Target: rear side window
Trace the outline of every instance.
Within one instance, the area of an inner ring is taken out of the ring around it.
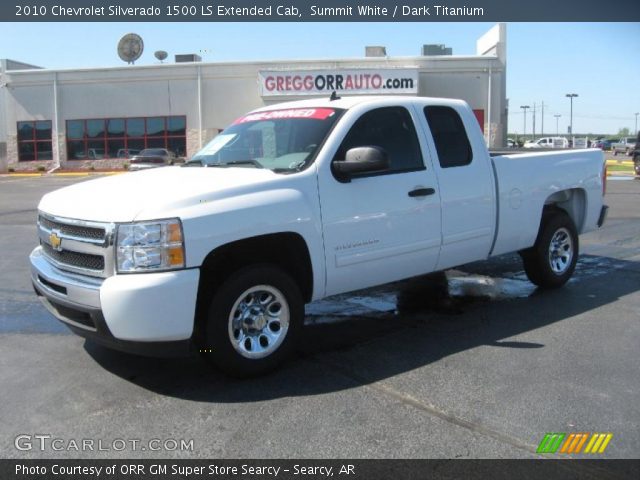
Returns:
[[[383,148],[389,156],[390,168],[386,173],[393,173],[425,169],[416,132],[412,119],[408,111],[403,107],[385,107],[372,110],[362,115],[351,128],[342,143],[335,156],[335,160],[344,160],[347,151],[351,148],[365,146],[377,146]]]
[[[441,168],[447,168],[464,166],[470,164],[472,160],[472,150],[462,121],[459,115],[453,108],[444,106],[429,106],[424,109],[425,115],[434,140]]]

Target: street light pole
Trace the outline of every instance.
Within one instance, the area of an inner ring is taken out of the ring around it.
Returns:
[[[533,106],[532,113],[532,141],[535,140],[536,136],[536,104],[535,101]]]
[[[556,136],[559,136],[559,118],[562,116],[559,114],[555,114],[554,116],[556,119]]]
[[[640,112],[637,112],[633,115],[635,115],[635,132],[637,136],[638,130],[638,116],[640,113]]]
[[[569,93],[571,94],[566,94],[566,97],[570,98],[570,120],[569,135],[573,135],[573,107],[573,98],[578,97],[578,94],[574,93]]]
[[[525,138],[525,142],[526,140],[526,113],[528,108],[529,110],[530,106],[528,105],[523,105],[525,106],[520,106],[521,110],[522,108],[524,112],[523,118],[524,117],[523,135]]]

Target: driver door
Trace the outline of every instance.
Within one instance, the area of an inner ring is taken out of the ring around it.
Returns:
[[[349,182],[340,182],[327,167],[319,173],[319,190],[322,208],[322,226],[324,235],[327,284],[327,295],[373,286],[432,271],[437,264],[441,242],[440,198],[434,170],[426,167],[424,161],[426,150],[422,149],[415,129],[414,114],[410,106],[397,105],[369,110],[355,120],[339,147],[332,161],[344,160],[347,149],[363,146],[376,146],[384,149],[389,156],[390,166],[388,170],[353,176]]]

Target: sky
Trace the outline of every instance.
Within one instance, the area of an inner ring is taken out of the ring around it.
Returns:
[[[170,61],[176,53],[198,53],[204,62],[336,58],[355,58],[364,56],[364,45],[385,45],[389,56],[417,56],[423,44],[437,43],[452,47],[454,55],[475,55],[476,40],[496,23],[198,23],[191,23],[0,23],[0,58],[8,58],[48,68],[71,68],[117,66],[123,65],[116,52],[117,41],[126,33],[135,32],[142,36],[145,46],[143,55],[135,64],[142,65],[158,63],[152,54],[157,50],[167,50]],[[509,104],[509,132],[522,134],[524,121],[521,105],[536,106],[536,131],[540,132],[541,118],[539,105],[544,102],[544,134],[556,135],[556,114],[560,134],[567,132],[570,115],[570,101],[565,95],[572,92],[579,95],[573,102],[573,129],[575,133],[615,135],[622,127],[634,132],[640,106],[640,23],[508,23],[507,28],[507,96]],[[532,113],[531,108],[527,114],[527,133],[531,135]]]

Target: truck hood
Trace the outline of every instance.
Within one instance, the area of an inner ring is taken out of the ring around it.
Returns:
[[[253,191],[265,183],[276,180],[281,176],[267,169],[237,168],[164,167],[102,178],[79,183],[47,194],[42,198],[38,208],[43,212],[60,217],[103,222],[128,222],[136,220],[144,220],[171,216],[170,211],[176,209],[234,195],[249,190]]]

